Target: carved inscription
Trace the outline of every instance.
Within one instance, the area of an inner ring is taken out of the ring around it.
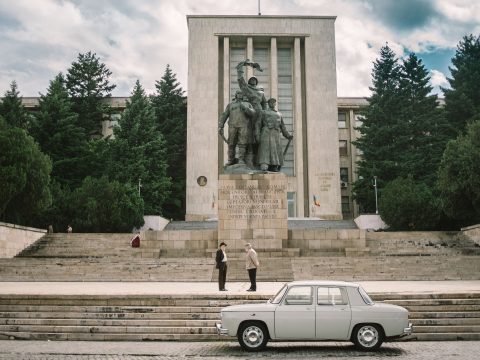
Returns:
[[[335,176],[336,175],[332,172],[325,172],[321,173],[317,173],[317,175],[319,182],[320,188],[318,189],[322,192],[329,192],[331,189],[332,185],[332,181]]]
[[[283,185],[270,185],[262,187],[251,186],[235,187],[226,185],[219,188],[219,194],[222,198],[226,198],[226,207],[228,218],[241,220],[277,218],[278,211],[282,209],[282,196],[287,188]]]

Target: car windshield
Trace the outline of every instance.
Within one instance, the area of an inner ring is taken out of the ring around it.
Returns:
[[[271,303],[276,304],[280,303],[280,302],[284,295],[287,288],[287,287],[286,283],[274,297],[271,301]]]
[[[373,305],[374,303],[373,301],[361,286],[360,287],[359,285],[358,290],[365,303],[369,305]]]

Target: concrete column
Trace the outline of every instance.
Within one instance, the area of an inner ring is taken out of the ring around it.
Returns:
[[[270,56],[270,97],[274,98],[278,100],[278,75],[277,52],[277,40],[274,36],[272,39],[271,37]]]
[[[229,104],[230,100],[230,47],[229,37],[224,37],[223,42],[223,110]],[[226,143],[225,144],[222,139],[223,145],[223,159],[225,164],[228,159],[228,147]],[[227,138],[228,136],[228,126],[229,122],[227,122],[224,129],[224,133]]]
[[[255,60],[253,58],[253,39],[252,37],[248,37],[247,40],[247,48],[246,50],[247,54],[247,58],[251,60]],[[253,76],[253,68],[249,66],[247,66],[246,69],[246,74],[247,78],[246,80],[247,82],[249,78]]]
[[[302,78],[301,73],[302,69],[301,64],[300,38],[295,38],[294,43],[293,70],[293,103],[294,125],[295,158],[295,175],[297,183],[297,194],[296,198],[297,202],[296,207],[297,213],[297,217],[305,217],[304,206],[304,162],[309,160],[304,159],[303,150],[303,125],[302,102]]]
[[[350,161],[351,173],[349,179],[348,189],[348,193],[350,197],[350,204],[353,218],[357,217],[358,215],[359,206],[357,204],[353,199],[352,192],[353,186],[353,182],[357,180],[357,151],[355,145],[353,145],[353,141],[357,140],[356,131],[354,128],[356,125],[354,115],[354,110],[350,108],[349,113],[349,126],[348,126],[350,134]]]

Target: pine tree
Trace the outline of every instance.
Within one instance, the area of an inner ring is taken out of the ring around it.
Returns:
[[[23,225],[33,225],[33,219],[51,203],[51,196],[49,187],[51,167],[51,160],[40,151],[39,147],[32,137],[27,134],[25,130],[7,124],[5,120],[0,116],[0,177],[1,181],[0,192],[0,218],[4,221],[12,222]]]
[[[167,169],[167,176],[175,180],[172,184],[172,192],[163,207],[163,212],[166,217],[180,220],[184,218],[185,213],[186,173],[186,117],[187,110],[184,92],[171,69],[168,64],[161,80],[156,82],[156,93],[152,98],[152,102],[155,109],[156,121],[158,128],[165,138],[166,143]]]
[[[17,84],[14,80],[10,85],[10,90],[6,91],[3,98],[0,103],[0,114],[5,120],[9,125],[25,129],[28,127],[30,118],[28,113],[25,109],[22,103],[22,99],[19,95]]]
[[[111,96],[111,91],[117,86],[110,83],[109,79],[112,73],[100,60],[95,53],[89,52],[78,55],[77,61],[73,62],[68,70],[66,85],[69,93],[73,101],[73,109],[79,116],[79,123],[85,130],[85,134],[90,137],[101,134],[101,121],[110,113],[110,109],[108,105],[102,102],[102,98]]]
[[[53,162],[53,166],[52,175],[55,180],[64,185],[68,185],[74,187],[79,186],[83,179],[88,173],[88,164],[85,162],[88,155],[88,143],[83,128],[78,125],[78,115],[73,112],[72,108],[72,104],[65,86],[65,78],[61,73],[51,81],[46,94],[40,97],[39,111],[33,124],[31,132],[40,145],[42,151],[49,155]]]
[[[400,72],[400,66],[394,52],[386,45],[380,49],[380,58],[375,61],[372,73],[373,85],[370,89],[373,95],[368,99],[369,105],[362,110],[363,120],[363,125],[358,129],[362,136],[354,143],[358,149],[362,151],[362,158],[358,163],[358,176],[359,180],[355,182],[354,187],[355,198],[360,205],[362,212],[373,212],[375,208],[375,199],[372,184],[372,180],[376,175],[378,180],[377,185],[381,188],[383,184],[394,179],[399,175],[401,163],[400,153],[406,139],[399,138],[398,115],[402,106],[399,96]]]
[[[450,85],[451,89],[443,89],[445,96],[445,107],[448,120],[456,132],[452,137],[465,132],[466,126],[476,115],[480,113],[480,35],[476,37],[472,35],[468,35],[463,38],[458,45],[456,52],[452,60],[453,66],[449,68],[451,73],[451,78],[447,79]]]
[[[436,95],[430,95],[432,88],[429,84],[430,78],[428,71],[418,57],[412,53],[403,61],[401,68],[400,93],[399,101],[403,104],[398,118],[399,130],[397,137],[398,144],[402,140],[400,158],[401,171],[399,175],[404,178],[408,176],[414,180],[425,184],[429,187],[433,187],[437,178],[436,174],[444,150],[452,129],[445,120],[444,111],[438,107],[438,100]]]
[[[119,126],[114,129],[115,139],[110,142],[110,160],[108,170],[111,179],[115,179],[122,183],[129,184],[136,187],[140,185],[141,194],[145,204],[145,213],[149,215],[162,215],[162,206],[169,195],[171,183],[170,179],[167,175],[166,150],[165,140],[155,124],[155,112],[139,81],[137,81],[133,90],[132,95],[119,122]]]

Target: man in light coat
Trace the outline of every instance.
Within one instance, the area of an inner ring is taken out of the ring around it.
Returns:
[[[251,285],[249,289],[246,291],[250,291],[255,292],[256,290],[256,278],[257,268],[259,267],[259,263],[257,254],[250,243],[245,244],[246,256],[246,268],[248,272]]]

